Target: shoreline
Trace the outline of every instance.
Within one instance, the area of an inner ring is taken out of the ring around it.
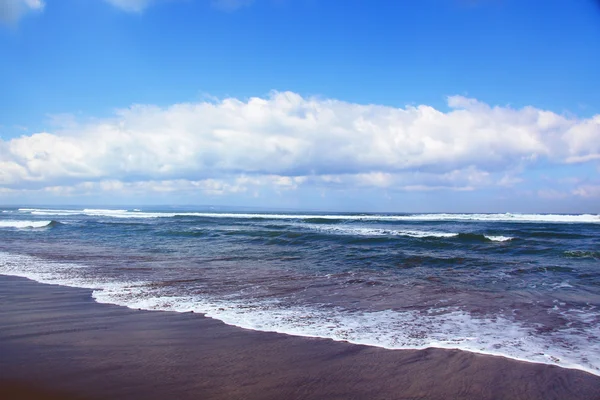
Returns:
[[[39,283],[25,278],[0,275],[0,374],[3,379],[70,393],[85,398],[197,398],[294,399],[340,398],[374,399],[378,398],[477,399],[600,399],[600,377],[584,371],[458,350],[431,348],[420,350],[392,350],[319,338],[302,337],[243,329],[199,314],[162,311],[139,311],[116,305],[97,303],[91,296],[92,290]]]
[[[429,349],[452,350],[462,351],[474,354],[495,357],[499,357],[521,362],[554,366],[561,368],[580,371],[600,377],[600,371],[594,371],[589,368],[575,364],[560,362],[561,361],[554,362],[528,359],[501,353],[489,352],[482,350],[440,345],[432,345],[420,347],[389,347],[371,343],[355,341],[351,339],[341,339],[333,337],[305,334],[307,333],[292,333],[284,331],[270,330],[253,327],[245,326],[239,323],[227,320],[203,311],[193,310],[184,310],[147,308],[142,305],[139,308],[128,305],[102,299],[102,293],[104,289],[92,289],[88,287],[72,285],[68,283],[58,282],[47,282],[31,277],[26,274],[22,275],[17,274],[13,275],[6,275],[0,274],[0,276],[15,277],[26,279],[44,285],[54,285],[68,288],[88,290],[95,303],[126,308],[135,311],[164,312],[181,314],[184,313],[195,313],[200,316],[221,322],[228,326],[244,330],[273,334],[287,335],[302,338],[330,340],[336,342],[353,344],[353,345],[373,347],[388,350],[425,350]],[[551,355],[545,355],[548,357],[555,357]]]
[[[0,373],[5,381],[25,383],[86,398],[196,398],[295,399],[342,398],[373,399],[377,398],[548,399],[600,399],[600,378],[586,372],[461,351],[430,348],[423,350],[390,350],[323,339],[254,331],[231,326],[198,314],[161,311],[140,311],[114,305],[95,303],[90,290],[38,283],[25,278],[1,275],[0,280]]]

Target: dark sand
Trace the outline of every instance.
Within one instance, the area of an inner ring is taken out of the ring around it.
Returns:
[[[137,311],[121,307],[94,303],[88,290],[41,284],[21,278],[0,276],[0,399],[64,398],[113,399],[448,399],[600,399],[600,377],[579,371],[451,350],[390,350],[330,341],[251,331],[232,327],[197,314]]]

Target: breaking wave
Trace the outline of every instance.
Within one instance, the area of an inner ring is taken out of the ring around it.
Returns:
[[[377,228],[365,227],[359,227],[339,225],[335,226],[309,225],[306,227],[317,231],[336,234],[359,236],[369,236],[373,237],[380,236],[403,236],[415,238],[457,238],[466,240],[485,241],[492,241],[503,242],[513,240],[513,237],[488,235],[472,233],[463,233],[434,231],[412,230],[398,230]]]
[[[600,215],[588,214],[571,215],[567,214],[456,214],[445,213],[392,215],[388,214],[349,214],[327,215],[313,214],[309,215],[303,214],[250,213],[185,212],[147,212],[134,210],[92,209],[53,209],[21,208],[18,212],[44,216],[57,216],[82,215],[117,218],[156,218],[181,217],[225,218],[248,219],[276,219],[303,220],[310,223],[319,224],[335,223],[341,221],[427,221],[431,222],[442,221],[462,221],[512,222],[529,223],[595,223],[600,224]]]
[[[40,228],[51,227],[55,226],[60,225],[60,222],[52,220],[48,221],[39,221],[17,220],[0,220],[0,228],[15,228],[19,229],[34,228]]]
[[[360,311],[319,304],[304,306],[284,304],[276,299],[264,300],[255,299],[231,300],[200,295],[175,295],[154,282],[134,281],[118,281],[112,278],[88,272],[89,268],[83,265],[53,262],[35,257],[0,252],[0,274],[19,276],[45,283],[92,289],[96,302],[114,304],[136,309],[188,312],[193,311],[241,328],[301,336],[327,338],[334,340],[393,349],[421,349],[429,347],[450,348],[578,369],[600,376],[600,342],[589,341],[590,336],[600,337],[600,327],[596,326],[583,333],[576,329],[543,332],[501,316],[475,316],[456,307],[437,307],[419,311],[407,310]],[[598,319],[598,310],[561,310],[557,305],[551,312],[559,313],[562,317],[579,321]],[[577,351],[585,348],[585,352]]]

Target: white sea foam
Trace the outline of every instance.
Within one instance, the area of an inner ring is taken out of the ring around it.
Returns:
[[[104,213],[108,213],[115,214],[113,213],[121,214],[126,213],[129,211],[125,209],[83,209],[84,214],[85,213],[97,213],[101,214]]]
[[[499,236],[486,235],[485,236],[488,240],[495,241],[503,242],[512,240],[514,239],[513,237],[503,236],[497,235]]]
[[[431,231],[409,230],[398,230],[374,228],[337,225],[311,225],[306,226],[310,229],[330,233],[346,235],[361,236],[404,236],[416,238],[430,238],[428,237],[444,238],[455,237],[459,235],[458,233]]]
[[[177,216],[178,214],[173,213],[155,212],[152,213],[135,211],[121,210],[95,209],[69,210],[34,209],[25,210],[21,209],[19,211],[30,213],[31,215],[44,216],[69,216],[82,215],[99,217],[118,218],[165,218]]]
[[[27,228],[40,228],[49,226],[53,221],[39,221],[17,220],[0,220],[0,228],[18,228],[22,229]]]
[[[88,267],[82,265],[50,262],[34,257],[0,252],[0,274],[25,277],[39,282],[92,289],[96,302],[121,305],[135,309],[158,310],[181,312],[198,312],[232,325],[254,330],[276,332],[293,335],[324,338],[392,349],[420,349],[430,347],[459,349],[472,352],[503,356],[525,361],[549,364],[582,370],[600,376],[600,341],[591,339],[600,337],[600,324],[589,325],[600,318],[598,311],[590,308],[583,311],[561,310],[558,305],[548,311],[579,322],[589,322],[585,329],[570,328],[543,334],[538,333],[532,328],[499,316],[476,317],[457,308],[436,308],[424,312],[412,311],[394,311],[362,312],[350,311],[325,305],[315,305],[304,307],[281,304],[276,300],[266,301],[234,301],[196,296],[175,296],[161,292],[161,289],[142,281],[122,282],[87,274]]]
[[[568,281],[564,281],[560,283],[556,283],[552,285],[553,289],[558,289],[573,288],[573,287]]]
[[[99,302],[123,305],[135,309],[187,312],[191,311],[202,313],[231,325],[253,330],[282,333],[299,336],[324,338],[391,349],[421,349],[432,347],[463,350],[478,353],[502,356],[524,361],[542,363],[583,370],[600,376],[600,344],[589,341],[588,335],[600,335],[600,329],[587,330],[584,334],[575,330],[565,331],[546,336],[540,336],[532,329],[501,317],[477,318],[458,309],[433,309],[428,312],[407,311],[351,312],[339,308],[319,307],[287,307],[274,302],[239,302],[212,300],[196,297],[160,296],[140,296],[118,290],[95,291],[93,297]]]
[[[47,209],[27,208],[19,208],[18,210],[19,212],[28,213],[36,212],[41,211],[52,213],[61,213],[66,214],[79,213],[84,210],[61,209]]]
[[[499,214],[455,214],[441,213],[427,214],[393,215],[330,214],[326,215],[312,214],[282,214],[260,213],[227,213],[205,212],[147,212],[123,210],[101,209],[49,209],[21,208],[19,211],[36,215],[84,215],[123,218],[153,218],[183,216],[219,218],[243,218],[299,220],[307,219],[374,221],[479,221],[500,222],[549,223],[600,223],[600,215],[588,214],[571,215],[567,214],[513,214],[509,213]]]
[[[358,236],[404,236],[416,238],[448,238],[457,237],[461,234],[454,232],[429,231],[419,230],[400,230],[364,227],[359,227],[348,225],[327,225],[309,224],[302,226],[315,230],[329,233]],[[484,235],[484,237],[491,241],[503,242],[513,240],[513,237],[505,236]]]

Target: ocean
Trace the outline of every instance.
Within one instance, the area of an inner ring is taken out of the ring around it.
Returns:
[[[583,370],[600,376],[600,215],[514,214],[399,214],[230,212],[157,209],[0,208],[0,274],[22,276],[39,282],[92,289],[95,301],[138,309],[201,313],[229,324],[248,329],[322,338],[393,349],[450,348]]]

